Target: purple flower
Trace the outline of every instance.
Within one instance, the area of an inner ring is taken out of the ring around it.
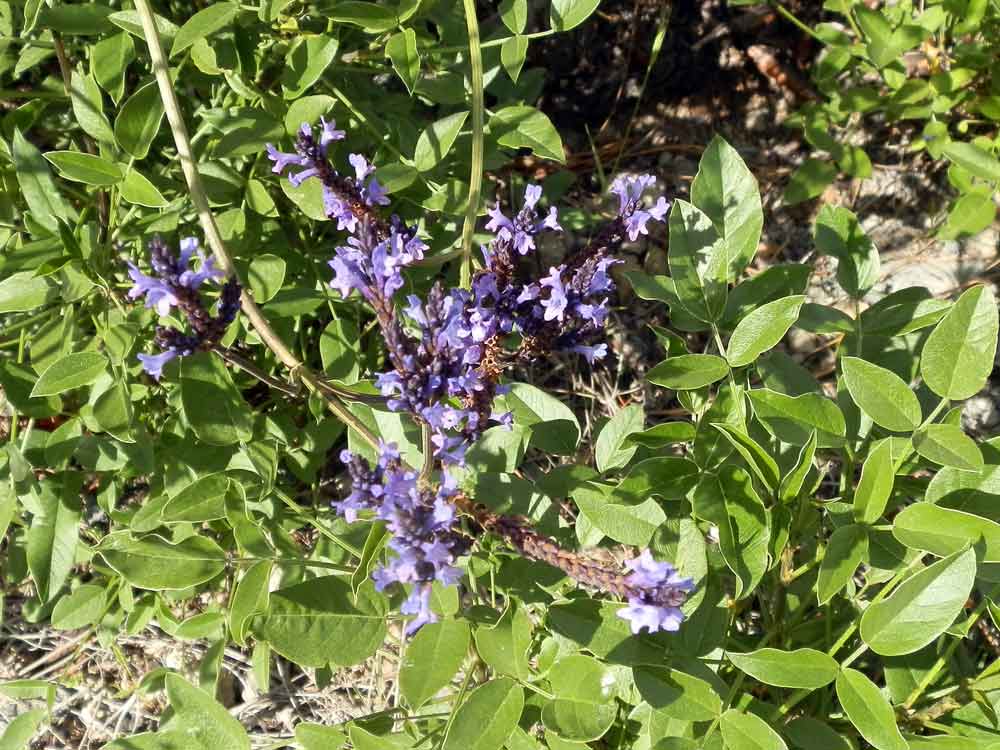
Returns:
[[[561,267],[551,267],[549,276],[543,277],[540,281],[541,287],[550,289],[550,293],[547,299],[542,299],[541,304],[544,309],[544,320],[562,320],[568,303],[561,275]]]
[[[176,351],[168,350],[155,355],[138,354],[137,357],[142,364],[143,370],[158,381],[162,376],[162,372],[165,365],[179,355]]]
[[[642,195],[644,191],[655,184],[655,178],[651,175],[620,175],[613,182],[609,191],[619,197],[619,215],[624,222],[627,235],[631,241],[637,240],[640,234],[648,234],[647,224],[651,220],[663,221],[669,208],[669,203],[661,196],[652,207],[646,209],[641,207]]]
[[[673,566],[665,562],[656,562],[648,550],[644,550],[638,557],[626,562],[626,566],[631,572],[625,579],[632,591],[627,596],[628,605],[618,611],[618,617],[629,621],[633,634],[639,633],[644,627],[649,632],[678,630],[684,618],[680,606],[694,586],[693,581],[679,575]]]
[[[529,185],[525,188],[524,205],[512,221],[500,210],[499,202],[488,212],[491,218],[486,226],[487,230],[496,232],[498,240],[511,242],[518,255],[525,255],[535,248],[534,236],[544,230],[561,231],[555,207],[551,207],[547,216],[539,222],[535,208],[542,193],[541,186]]]
[[[134,263],[128,262],[128,273],[133,282],[133,287],[128,291],[128,295],[132,300],[145,295],[145,306],[156,310],[161,317],[169,314],[172,307],[178,305],[178,299],[169,285],[161,280],[142,273]]]

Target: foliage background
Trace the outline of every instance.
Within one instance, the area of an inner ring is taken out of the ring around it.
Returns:
[[[903,208],[850,203],[864,183],[809,181],[807,205],[785,207],[810,168],[742,158],[710,132],[719,126],[745,155],[793,132],[754,132],[755,98],[765,92],[790,111],[800,94],[761,64],[754,42],[789,39],[795,25],[693,3],[667,8],[570,2],[481,6],[484,198],[516,203],[526,179],[542,177],[547,201],[566,200],[567,247],[584,239],[607,207],[590,198],[617,169],[656,166],[670,189],[705,213],[719,238],[690,237],[701,212],[676,210],[669,234],[629,249],[609,367],[582,372],[570,361],[522,374],[515,392],[516,431],[490,433],[467,477],[479,501],[527,515],[565,544],[617,562],[629,547],[648,545],[701,583],[678,636],[628,637],[611,604],[591,599],[553,571],[521,562],[490,538],[475,550],[463,599],[443,593],[438,605],[447,618],[402,648],[392,607],[364,583],[382,541],[378,528],[336,521],[326,503],[343,492],[333,455],[353,438],[316,397],[291,398],[205,354],[157,384],[141,375],[134,354],[148,350],[154,316],[124,299],[123,258],[142,258],[144,237],[201,234],[134,9],[123,6],[0,3],[4,100],[0,376],[8,412],[2,487],[5,694],[14,701],[0,744],[90,746],[149,730],[111,747],[337,747],[620,747],[991,747],[997,740],[992,635],[996,448],[982,431],[963,434],[958,403],[988,386],[996,340],[996,307],[988,287],[973,286],[952,306],[977,269],[960,268],[943,288],[878,297],[905,286],[865,215],[928,213],[955,225],[955,209],[920,197],[952,194],[933,174]],[[317,195],[271,175],[263,144],[285,143],[302,121],[330,114],[350,132],[350,149],[372,156],[399,212],[429,236],[434,261],[408,279],[420,291],[440,272],[457,282],[479,202],[468,202],[476,102],[465,9],[448,2],[282,4],[155,7],[208,198],[227,246],[276,332],[309,367],[349,386],[382,368],[381,342],[361,307],[330,292],[326,262],[338,235],[320,213]],[[751,275],[735,263],[704,322],[690,311],[705,279],[677,288],[676,259],[722,252],[755,259]],[[243,320],[228,335],[260,369],[285,382],[287,373]],[[418,446],[393,414],[356,409],[380,434]],[[807,81],[815,53],[789,49],[774,59]],[[905,154],[892,128],[877,131],[878,154]],[[793,9],[809,23],[847,19],[807,6]],[[990,161],[984,172],[958,184],[991,195]],[[667,103],[673,133],[642,117]],[[954,24],[966,8],[932,2]],[[873,51],[849,47],[863,74]],[[940,153],[905,162],[916,173]],[[544,261],[558,259],[565,247],[542,248]],[[989,27],[959,32],[989,40]],[[119,686],[87,673],[118,674]],[[765,221],[755,181],[764,182]]]

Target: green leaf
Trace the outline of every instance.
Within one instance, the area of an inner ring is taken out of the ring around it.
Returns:
[[[921,356],[921,374],[927,386],[939,396],[952,400],[961,400],[971,397],[983,388],[993,367],[998,335],[998,313],[996,300],[990,286],[976,285],[965,291],[933,330],[924,345]]]
[[[7,275],[0,283],[0,313],[23,312],[33,310],[45,304],[52,295],[54,290],[51,283],[44,277],[35,276],[34,271],[23,271]]]
[[[54,362],[43,371],[31,392],[32,397],[55,395],[94,383],[107,369],[108,361],[102,354],[95,352],[78,352],[63,357]]]
[[[106,592],[104,587],[90,584],[86,584],[78,587],[71,593],[58,601],[52,612],[51,621],[54,628],[62,630],[70,630],[86,627],[96,623],[104,613],[106,604]]]
[[[295,740],[306,750],[331,750],[342,747],[346,743],[347,737],[342,731],[334,727],[302,721],[295,725]]]
[[[475,689],[458,709],[442,746],[442,750],[499,750],[506,742],[516,727],[524,706],[523,690],[514,680],[504,677],[486,682]]]
[[[576,27],[588,18],[598,7],[600,0],[552,0],[550,10],[550,27],[556,31],[565,31]]]
[[[601,430],[595,442],[595,461],[598,471],[604,472],[625,466],[636,452],[637,448],[626,443],[627,438],[633,433],[642,430],[644,419],[644,413],[641,406],[633,404],[618,411],[605,425]]]
[[[108,18],[113,24],[142,40],[146,39],[144,33],[139,13],[133,10],[114,12]],[[170,21],[154,13],[154,21],[156,28],[160,35],[170,41],[176,34],[179,28]]]
[[[959,552],[970,546],[975,546],[984,562],[1000,562],[1000,524],[979,515],[942,507],[925,501],[907,507],[894,518],[892,532],[894,537],[908,548],[922,550],[943,557]]]
[[[193,686],[176,673],[170,673],[165,676],[166,693],[173,713],[168,721],[161,725],[161,731],[182,730],[188,735],[188,742],[200,748],[210,748],[214,750],[250,750],[251,744],[246,732],[238,720],[231,715],[213,696],[201,689]]]
[[[688,442],[694,439],[696,432],[694,425],[689,422],[665,422],[643,431],[628,435],[625,442],[629,444],[641,445],[648,448],[655,449],[671,445]]]
[[[733,426],[722,423],[711,423],[713,427],[721,432],[741,455],[755,474],[767,488],[773,491],[777,489],[781,480],[779,467],[775,461],[756,441],[743,431]]]
[[[412,94],[415,84],[420,72],[420,56],[417,48],[415,31],[411,28],[406,28],[391,36],[386,44],[386,55],[390,60],[393,68],[406,87],[408,92]]]
[[[230,486],[230,480],[223,474],[212,474],[199,478],[172,497],[162,508],[161,518],[164,523],[181,522],[202,522],[225,518],[225,498]]]
[[[808,158],[792,174],[783,194],[783,199],[788,206],[795,205],[817,197],[833,182],[837,175],[837,168],[829,162],[812,158]]]
[[[121,442],[134,443],[135,439],[132,435],[132,429],[134,416],[128,388],[123,381],[116,381],[112,386],[102,393],[98,397],[93,403],[93,415],[100,427]]]
[[[863,466],[861,477],[854,495],[854,516],[858,523],[873,524],[881,517],[884,512],[892,491],[894,482],[894,466],[891,440],[882,440],[871,450]]]
[[[122,106],[115,120],[114,133],[118,142],[126,153],[140,160],[146,157],[153,141],[159,130],[164,111],[158,88],[154,81],[143,86],[131,95]]]
[[[252,617],[266,611],[269,603],[269,587],[273,564],[272,560],[260,560],[246,569],[236,586],[229,603],[228,612],[229,630],[234,641],[241,646],[245,644]]]
[[[320,355],[324,373],[329,377],[348,384],[356,383],[358,379],[360,353],[359,349],[360,335],[355,323],[346,318],[331,321],[321,334],[319,344]]]
[[[795,747],[801,748],[801,750],[854,750],[854,746],[844,737],[833,730],[828,724],[807,716],[801,716],[794,719],[783,727],[784,733]]]
[[[108,17],[112,12],[111,8],[95,3],[83,5],[58,5],[54,7],[42,7],[37,20],[41,27],[69,35],[99,35],[113,29]]]
[[[735,594],[737,599],[747,596],[755,589],[766,569],[770,534],[769,516],[763,503],[753,487],[750,475],[741,468],[728,464],[720,467],[718,475],[710,473],[703,474],[694,492],[692,503],[698,516],[718,526],[720,550],[727,565],[737,577]]]
[[[879,750],[909,750],[897,727],[892,707],[876,686],[863,673],[846,667],[836,679],[836,694],[840,703],[852,724],[856,727],[864,739]]]
[[[726,348],[726,354],[730,367],[741,367],[755,361],[761,354],[777,345],[797,319],[806,296],[796,295],[776,300],[757,308],[741,320],[734,331]]]
[[[587,649],[598,657],[610,662],[628,665],[658,663],[663,659],[662,641],[650,636],[632,634],[628,623],[617,614],[623,605],[612,602],[603,602],[587,599],[578,599],[568,603],[552,605],[548,610],[546,622],[552,631]]]
[[[531,620],[523,609],[511,603],[502,616],[492,627],[477,627],[475,634],[476,647],[482,660],[497,673],[513,677],[520,680],[528,680],[531,676],[528,658],[528,650],[531,644],[532,636]]]
[[[501,19],[507,28],[514,34],[523,34],[526,25],[528,12],[527,4],[527,0],[502,0],[499,6],[499,12]]]
[[[697,465],[689,459],[676,456],[660,456],[643,460],[633,465],[626,476],[619,484],[611,497],[614,502],[638,504],[655,495],[668,500],[682,500],[697,481],[699,470]]]
[[[502,64],[512,81],[517,82],[521,70],[525,61],[528,44],[528,38],[520,34],[516,34],[503,42],[500,54]]]
[[[167,205],[167,201],[153,183],[134,168],[126,175],[120,186],[120,195],[127,203],[153,208],[161,208]]]
[[[787,750],[787,746],[778,733],[767,724],[763,719],[752,713],[744,713],[736,709],[729,709],[721,716],[720,727],[727,750]]]
[[[676,293],[685,310],[700,320],[711,323],[720,319],[726,306],[728,259],[725,243],[718,234],[710,218],[695,206],[682,200],[676,200],[671,209],[668,222],[669,232],[668,262]]]
[[[983,467],[983,455],[975,441],[964,432],[960,426],[949,424],[931,424],[913,434],[913,445],[918,454],[935,463],[967,471],[977,471]]]
[[[838,447],[843,445],[846,432],[846,423],[842,413],[833,401],[813,392],[793,397],[768,389],[752,389],[747,392],[757,417],[771,433],[784,442],[801,446],[807,444],[815,431],[818,448]]]
[[[585,742],[598,739],[606,733],[614,721],[617,711],[613,698],[615,682],[607,666],[592,657],[579,654],[574,654],[563,658],[554,664],[549,674],[550,688],[555,697],[543,706],[541,716],[544,727],[564,739],[575,742]]]
[[[997,206],[993,199],[991,190],[977,190],[960,196],[951,207],[946,222],[938,231],[936,236],[940,239],[946,240],[969,237],[980,233],[992,224],[997,214]]]
[[[127,581],[138,588],[153,590],[178,590],[201,584],[215,577],[225,569],[226,554],[214,540],[193,534],[175,545],[158,536],[151,535],[136,539],[119,536],[108,537],[97,549],[106,562]]]
[[[28,747],[32,738],[47,715],[46,709],[38,708],[17,713],[0,735],[0,750],[23,750]]]
[[[355,25],[370,33],[380,33],[394,28],[398,23],[397,15],[392,9],[373,2],[365,2],[358,0],[349,0],[336,3],[333,12],[328,15],[333,22]]]
[[[950,301],[935,299],[925,287],[909,287],[894,292],[883,298],[861,313],[860,320],[864,333],[888,336],[898,336],[933,325],[943,317],[951,306]]]
[[[355,597],[348,582],[336,576],[325,576],[300,583],[271,593],[268,611],[254,619],[252,630],[258,638],[268,642],[275,651],[301,666],[322,667],[330,663],[345,666],[360,663],[374,653],[385,637],[387,602],[370,584],[362,586]]]
[[[891,371],[856,357],[843,357],[841,361],[844,380],[853,401],[877,424],[889,430],[900,432],[910,432],[920,425],[922,415],[919,402],[915,394],[901,378]]]
[[[173,57],[187,49],[197,41],[203,39],[228,27],[239,12],[238,4],[230,2],[215,2],[191,16],[180,28],[175,35],[169,56]]]
[[[565,163],[565,155],[561,138],[547,116],[534,107],[522,105],[515,105],[496,110],[489,121],[489,130],[496,138],[499,145],[515,149],[524,147],[531,148],[537,156],[554,160],[560,163]]]
[[[610,502],[604,490],[591,483],[574,489],[572,496],[581,513],[593,526],[612,539],[619,542],[643,547],[647,545],[659,526],[666,520],[666,516],[659,504],[651,497],[638,504],[621,504]]]
[[[799,328],[815,333],[835,334],[840,333],[852,333],[855,329],[855,321],[845,313],[834,307],[810,303],[806,303],[802,305],[797,323]]]
[[[748,653],[727,652],[727,657],[736,667],[763,683],[780,687],[814,690],[828,684],[836,679],[839,669],[838,663],[825,653],[807,648],[802,648],[792,651],[784,651],[772,648],[764,648]]]
[[[633,677],[637,688],[642,698],[657,712],[667,717],[687,721],[710,721],[718,717],[722,709],[722,699],[710,683],[677,669],[648,665],[633,667]]]
[[[860,635],[874,652],[888,656],[912,653],[933,641],[951,625],[962,610],[974,583],[976,574],[976,556],[974,550],[966,549],[936,562],[907,578],[884,600],[872,603],[865,611],[860,622]]]
[[[75,473],[63,475],[62,487],[43,486],[37,497],[37,509],[27,533],[26,555],[28,568],[40,599],[44,602],[54,597],[66,582],[75,563],[81,513],[80,489],[82,485],[82,476]]]
[[[91,62],[94,77],[100,87],[110,94],[115,103],[119,102],[123,96],[125,83],[125,74],[128,64],[135,59],[135,48],[131,36],[125,32],[121,32],[97,42],[92,49]]]
[[[181,363],[181,399],[187,419],[196,435],[203,441],[211,445],[225,446],[249,440],[253,434],[252,413],[220,359],[208,353],[203,353],[184,358]]]
[[[38,149],[25,138],[19,129],[14,127],[11,154],[22,196],[26,202],[34,220],[44,227],[55,233],[58,229],[58,219],[69,220],[70,216],[69,210],[53,181],[49,168]]]
[[[247,278],[256,301],[262,304],[273,298],[280,289],[284,281],[286,272],[286,261],[275,254],[266,253],[257,256],[251,261]]]
[[[797,498],[802,489],[804,482],[812,467],[817,443],[816,434],[814,433],[800,451],[795,464],[790,471],[785,474],[780,483],[778,494],[780,499],[784,503],[790,502]]]
[[[319,34],[306,36],[285,59],[285,66],[281,78],[284,99],[295,100],[316,83],[336,56],[339,45],[338,38]]]
[[[72,108],[76,119],[86,133],[98,141],[110,144],[115,144],[115,136],[109,123],[103,112],[104,107],[100,89],[93,75],[82,75],[78,72],[73,72],[71,80],[70,96]]]
[[[837,281],[852,298],[859,299],[865,295],[878,280],[881,266],[877,248],[862,228],[856,216],[848,209],[827,204],[820,209],[814,227],[814,240],[818,250],[837,259]]]
[[[821,562],[816,586],[818,603],[824,604],[845,587],[861,563],[867,557],[869,544],[867,528],[859,524],[852,524],[837,528],[831,536]]]
[[[958,141],[949,141],[943,148],[944,155],[953,162],[975,176],[994,182],[1000,182],[1000,161],[989,153],[973,143]]]
[[[92,185],[104,186],[116,184],[122,180],[124,175],[120,167],[116,164],[101,157],[75,151],[52,151],[44,154],[45,158],[56,167],[62,177],[74,181]]]
[[[729,365],[726,360],[719,356],[706,354],[687,354],[669,358],[655,366],[647,374],[647,379],[654,384],[677,390],[694,390],[718,381],[729,373]]]
[[[512,411],[517,424],[532,428],[531,444],[542,450],[560,455],[571,455],[575,450],[581,432],[575,415],[567,406],[552,396],[533,386],[522,383],[513,383],[507,398],[507,408]]]
[[[422,132],[417,142],[414,157],[414,166],[420,171],[429,171],[449,153],[468,115],[468,111],[461,111],[447,116],[434,122]]]
[[[469,625],[461,621],[445,620],[424,625],[406,647],[405,657],[399,675],[401,693],[413,709],[420,707],[450,683],[466,658],[470,641]]]
[[[718,233],[724,240],[728,257],[728,280],[735,281],[755,255],[763,224],[763,215],[758,184],[738,152],[721,137],[715,135],[702,155],[697,175],[691,185],[691,202],[710,217]]]

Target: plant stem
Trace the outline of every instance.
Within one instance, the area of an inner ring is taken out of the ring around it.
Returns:
[[[225,246],[212,212],[193,156],[188,133],[170,77],[167,60],[160,41],[149,0],[136,0],[135,5],[139,14],[164,108],[172,132],[186,182],[208,244],[221,269],[228,275],[237,276],[235,266]],[[316,377],[292,352],[268,323],[245,286],[241,298],[241,309],[262,341],[286,367],[312,391],[322,390]],[[345,403],[329,392],[323,392],[323,396],[332,412],[373,447],[377,447],[378,439],[360,420],[351,413]]]
[[[815,39],[824,45],[827,43],[817,33],[799,19],[779,2],[772,0],[772,5],[778,13],[802,31]]]
[[[460,273],[460,285],[464,288],[471,288],[472,240],[478,212],[483,174],[484,148],[484,91],[482,58],[475,0],[463,0],[469,39],[469,54],[472,90],[471,97],[472,124],[471,141],[471,167],[468,198],[462,235],[462,259]]]

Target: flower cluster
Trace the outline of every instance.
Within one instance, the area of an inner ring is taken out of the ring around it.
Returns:
[[[640,556],[626,562],[626,566],[631,572],[624,580],[631,590],[626,593],[628,605],[618,611],[618,617],[629,621],[633,634],[638,634],[644,627],[650,633],[658,631],[677,631],[684,618],[680,606],[694,587],[693,579],[681,577],[670,563],[655,561],[648,550],[643,550]]]
[[[449,466],[463,463],[465,451],[492,421],[510,425],[511,415],[494,413],[494,398],[501,392],[500,377],[507,368],[558,351],[578,352],[592,362],[607,355],[607,344],[599,340],[615,285],[609,272],[621,243],[647,233],[650,220],[663,221],[669,205],[663,196],[647,207],[642,196],[655,181],[651,176],[618,177],[610,188],[618,200],[618,212],[587,246],[537,279],[524,276],[521,259],[535,249],[538,234],[562,231],[554,206],[540,217],[541,187],[528,185],[522,207],[511,219],[495,204],[486,227],[495,235],[483,252],[484,267],[475,274],[470,289],[447,289],[436,283],[424,300],[408,294],[405,304],[395,298],[405,284],[401,270],[422,260],[427,247],[396,215],[384,220],[377,208],[389,203],[370,163],[358,153],[348,156],[355,176],[343,176],[330,164],[329,145],[344,138],[344,132],[323,120],[318,135],[305,123],[297,133],[294,155],[267,145],[275,174],[299,167],[288,178],[295,186],[310,178],[321,181],[327,215],[351,234],[330,262],[334,275],[331,285],[346,298],[356,291],[372,307],[383,335],[392,369],[377,376],[376,383],[391,410],[408,413],[425,426],[442,467],[442,482],[436,491],[420,485],[417,474],[405,467],[393,445],[382,445],[376,466],[348,452],[341,454],[354,486],[349,498],[335,505],[349,522],[364,508],[389,524],[395,555],[373,575],[380,589],[394,582],[414,585],[402,611],[416,616],[409,626],[411,631],[434,618],[429,608],[430,585],[435,580],[450,584],[459,578],[453,561],[467,550],[467,541],[455,532],[455,505],[464,502],[448,473]],[[633,631],[676,630],[682,618],[678,607],[692,586],[668,564],[655,562],[647,551],[629,564],[631,574],[623,576],[558,549],[518,521],[479,512],[479,527],[498,533],[528,557],[559,565],[578,581],[618,594],[629,602],[620,615],[631,622]]]
[[[413,632],[424,624],[437,619],[430,607],[431,585],[436,580],[448,585],[458,582],[461,574],[454,561],[469,550],[469,540],[455,531],[456,511],[449,499],[456,489],[447,480],[436,490],[420,487],[416,473],[404,467],[395,445],[382,443],[379,448],[378,460],[374,467],[361,457],[346,451],[342,452],[341,459],[347,468],[352,481],[352,492],[346,499],[333,505],[348,522],[353,522],[361,510],[373,511],[376,517],[384,521],[392,535],[389,546],[395,553],[388,563],[378,568],[373,575],[377,589],[382,590],[394,583],[412,584],[413,588],[402,608],[403,613],[416,616],[407,626],[407,632]]]
[[[225,276],[214,264],[214,259],[204,254],[195,238],[189,237],[181,241],[179,255],[175,255],[157,236],[149,244],[151,265],[154,275],[144,274],[133,262],[128,262],[128,272],[133,284],[127,295],[133,299],[145,297],[145,306],[156,310],[159,315],[167,316],[175,306],[184,313],[191,330],[190,334],[164,325],[157,327],[154,341],[161,351],[158,355],[138,354],[144,370],[158,380],[166,363],[179,356],[188,356],[196,351],[209,349],[219,341],[239,311],[240,286],[234,278],[223,283],[214,317],[205,305],[199,289],[208,281],[219,281]],[[191,265],[196,256],[199,262],[197,270]]]

